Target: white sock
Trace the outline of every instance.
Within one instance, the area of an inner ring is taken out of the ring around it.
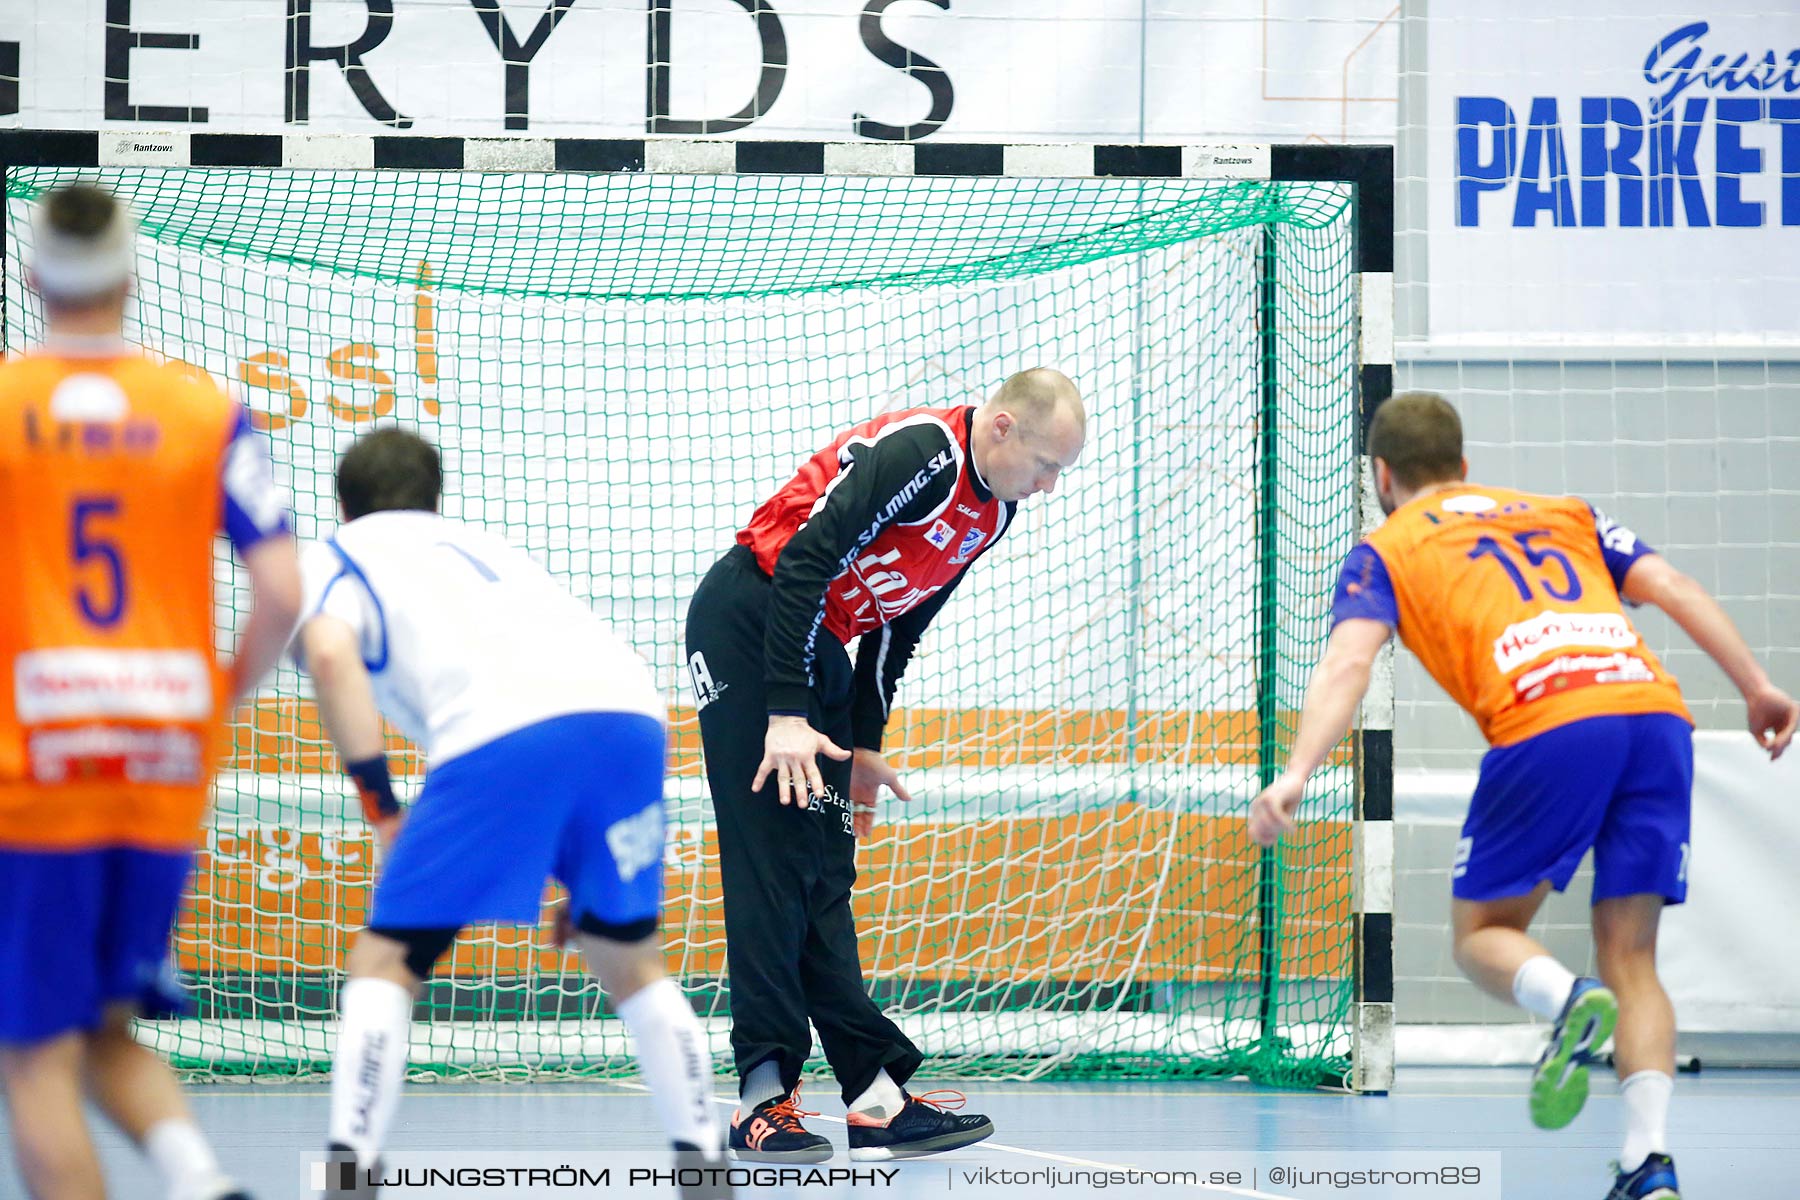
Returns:
[[[1620,1156],[1620,1170],[1627,1173],[1639,1167],[1650,1153],[1667,1153],[1666,1133],[1667,1115],[1675,1080],[1670,1075],[1656,1070],[1643,1070],[1634,1073],[1621,1082],[1621,1094],[1627,1113],[1627,1130]]]
[[[1529,959],[1520,966],[1513,981],[1512,989],[1515,1000],[1522,1007],[1543,1019],[1553,1021],[1561,1014],[1576,980],[1575,975],[1555,959],[1546,955],[1538,955]]]
[[[213,1200],[233,1189],[232,1183],[223,1173],[211,1147],[195,1124],[185,1118],[165,1119],[150,1127],[143,1138],[142,1147],[161,1175],[167,1187],[170,1200]]]
[[[386,979],[352,978],[342,987],[340,1025],[332,1072],[329,1141],[352,1147],[362,1170],[373,1166],[383,1144],[399,1102],[408,1056],[413,998],[410,990]]]
[[[888,1120],[899,1114],[905,1103],[904,1095],[900,1087],[883,1067],[878,1073],[874,1081],[849,1106],[850,1112],[871,1117],[881,1121]]]
[[[782,1084],[779,1062],[774,1059],[766,1059],[751,1070],[741,1083],[740,1098],[742,1110],[746,1112],[769,1100],[780,1098],[787,1093]]]
[[[713,1111],[711,1056],[705,1034],[680,988],[666,977],[643,988],[616,1004],[616,1010],[632,1035],[637,1059],[660,1119],[671,1141],[696,1146],[710,1158],[722,1155],[722,1135]]]

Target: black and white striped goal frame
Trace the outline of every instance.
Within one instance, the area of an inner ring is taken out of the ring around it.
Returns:
[[[1365,532],[1380,520],[1366,455],[1366,430],[1375,409],[1392,392],[1394,353],[1394,150],[1388,145],[1213,143],[1187,144],[1055,144],[828,142],[731,140],[528,138],[226,133],[156,130],[0,130],[0,183],[7,167],[226,167],[271,169],[638,173],[677,175],[789,175],[1182,178],[1346,183],[1353,186],[1353,271],[1356,277],[1358,454],[1363,457],[1358,498]],[[1380,657],[1355,735],[1357,786],[1353,871],[1354,1003],[1350,1089],[1376,1095],[1390,1090],[1394,1072],[1393,947],[1394,844],[1393,825],[1393,652],[1391,644]]]

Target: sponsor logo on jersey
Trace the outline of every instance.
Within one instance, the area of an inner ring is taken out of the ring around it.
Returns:
[[[945,549],[955,535],[955,529],[947,520],[939,519],[932,526],[925,535],[925,540],[939,550]]]
[[[33,780],[41,784],[106,781],[148,784],[195,784],[203,780],[201,740],[188,730],[177,728],[149,729],[98,724],[67,728],[42,729],[32,733],[27,744]]]
[[[919,587],[895,566],[902,558],[901,549],[895,548],[879,554],[872,552],[853,562],[851,568],[852,577],[874,600],[884,620],[890,620],[912,609],[939,590],[942,585]],[[839,594],[846,604],[856,601],[858,588],[851,584]],[[867,610],[867,602],[856,609],[859,616]]]
[[[1508,626],[1493,644],[1494,661],[1501,672],[1508,674],[1548,651],[1568,647],[1606,647],[1622,649],[1638,645],[1638,635],[1621,613],[1565,613],[1552,610]]]
[[[47,429],[35,409],[26,409],[23,414],[23,429],[26,445],[33,450],[102,457],[123,453],[140,457],[146,456],[157,450],[161,437],[160,427],[153,420],[128,415],[119,423],[61,420],[53,409]]]
[[[956,505],[956,510],[960,513],[969,517],[978,519],[983,515],[980,511],[959,502]]]
[[[98,717],[156,720],[204,720],[211,717],[213,708],[212,682],[205,656],[195,651],[52,648],[19,654],[15,666],[15,701],[19,719],[28,723]]]
[[[1498,506],[1491,497],[1478,494],[1463,494],[1450,497],[1443,501],[1442,508],[1447,511],[1461,513],[1476,513],[1489,511]]]
[[[966,532],[955,554],[950,560],[952,564],[960,564],[968,561],[980,546],[987,536],[985,531],[977,529]]]
[[[1655,682],[1656,677],[1645,662],[1638,657],[1621,652],[1610,655],[1564,655],[1525,673],[1513,684],[1519,702],[1529,702],[1550,694],[1596,684]]]

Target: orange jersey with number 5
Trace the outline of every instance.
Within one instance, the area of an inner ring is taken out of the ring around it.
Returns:
[[[110,844],[181,850],[195,844],[220,743],[227,684],[214,652],[214,550],[226,503],[222,476],[241,410],[216,388],[176,366],[151,363],[119,344],[114,353],[33,354],[0,365],[0,560],[8,564],[11,585],[0,594],[0,664],[9,676],[0,687],[0,847],[71,850]]]
[[[1336,618],[1367,616],[1387,621],[1448,694],[1472,714],[1491,745],[1507,745],[1586,717],[1666,712],[1691,720],[1676,684],[1626,617],[1618,590],[1631,563],[1650,549],[1577,498],[1544,496],[1490,487],[1461,485],[1419,497],[1397,510],[1346,561],[1335,607]]]

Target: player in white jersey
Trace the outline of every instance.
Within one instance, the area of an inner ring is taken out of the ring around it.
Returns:
[[[437,515],[441,472],[437,450],[412,434],[390,427],[362,436],[340,460],[336,486],[346,522],[329,542],[310,547],[302,561],[306,600],[294,655],[313,679],[322,718],[356,784],[386,852],[369,925],[351,949],[332,1079],[329,1180],[341,1191],[372,1191],[376,1161],[399,1101],[416,990],[462,927],[479,922],[536,923],[547,874],[568,886],[570,930],[630,1031],[659,1115],[675,1148],[709,1159],[720,1155],[721,1136],[711,1111],[710,1056],[704,1035],[680,988],[664,974],[658,923],[661,904],[666,709],[643,660],[526,554],[491,534]],[[430,772],[417,801],[403,814],[394,796],[384,752],[382,714],[424,749]]]

